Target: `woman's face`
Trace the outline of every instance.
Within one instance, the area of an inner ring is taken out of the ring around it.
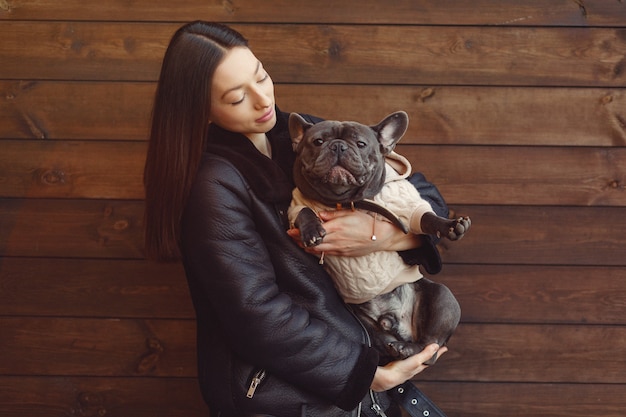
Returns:
[[[209,121],[227,130],[245,135],[249,137],[269,131],[276,124],[276,116],[274,108],[274,88],[272,80],[264,69],[261,63],[247,47],[235,47],[227,52],[223,60],[218,66],[215,71],[211,88],[211,109],[209,117]]]

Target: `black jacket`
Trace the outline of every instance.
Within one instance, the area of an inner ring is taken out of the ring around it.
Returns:
[[[288,237],[286,210],[291,199],[293,154],[287,127],[287,114],[277,110],[277,124],[268,134],[272,149],[272,161],[259,153],[247,138],[212,125],[209,134],[210,140],[182,219],[182,241],[183,261],[197,318],[198,368],[201,390],[214,415],[237,416],[254,413],[281,416],[349,416],[356,407],[371,408],[369,386],[378,363],[378,355],[368,344],[366,332],[338,295],[331,280],[313,256],[307,254]],[[262,380],[250,399],[247,395],[255,375]],[[384,407],[389,404],[386,395],[376,394],[375,399]]]

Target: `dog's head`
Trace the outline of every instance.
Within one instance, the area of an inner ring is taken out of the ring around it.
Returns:
[[[313,125],[294,112],[289,119],[289,129],[296,154],[294,173],[295,184],[306,197],[331,205],[371,198],[379,192],[384,182],[385,176],[384,156],[390,153],[408,128],[408,116],[405,112],[399,111],[389,115],[376,125],[368,126],[356,122],[324,121]]]

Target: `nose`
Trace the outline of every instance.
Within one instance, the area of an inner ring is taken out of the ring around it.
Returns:
[[[330,149],[338,154],[345,152],[348,148],[348,147],[345,142],[341,140],[338,140],[333,142],[329,145]]]
[[[255,107],[261,109],[269,107],[272,103],[272,96],[271,92],[267,91],[261,86],[254,86],[253,91],[255,102]]]

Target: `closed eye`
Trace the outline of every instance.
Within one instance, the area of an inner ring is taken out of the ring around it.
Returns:
[[[263,77],[259,80],[258,79],[257,83],[260,84],[268,80],[269,78],[269,74],[266,72]],[[230,104],[234,106],[240,104],[245,100],[246,96],[246,94],[244,93],[241,99],[235,102],[233,102]]]
[[[236,105],[241,104],[244,100],[246,96],[245,93],[242,98],[239,100],[235,102],[232,102],[231,105]]]

